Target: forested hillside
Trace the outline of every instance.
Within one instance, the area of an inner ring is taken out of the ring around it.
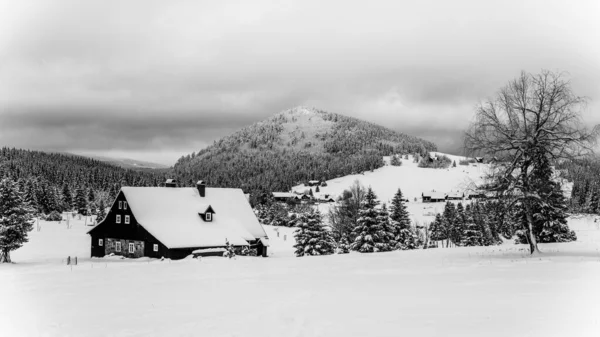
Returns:
[[[394,131],[378,125],[357,119],[315,109],[299,107],[279,113],[264,121],[256,123],[218,141],[211,146],[200,151],[180,158],[174,167],[177,177],[185,184],[191,184],[199,178],[206,180],[210,186],[239,187],[249,192],[288,190],[297,183],[312,179],[328,179],[374,169],[383,166],[382,156],[394,153],[423,153],[436,150],[436,145],[430,142]]]
[[[571,182],[573,182],[573,185],[569,207],[572,212],[583,213],[589,213],[600,214],[600,161],[597,159],[580,159],[582,160],[567,161],[557,164],[556,168],[561,171],[561,176]]]
[[[135,170],[125,169],[92,159],[79,156],[5,148],[0,148],[0,179],[9,178],[18,182],[20,189],[24,192],[27,199],[36,210],[47,214],[53,211],[62,211],[74,209],[97,209],[101,202],[108,206],[122,186],[157,186],[164,181],[168,174],[168,170]]]

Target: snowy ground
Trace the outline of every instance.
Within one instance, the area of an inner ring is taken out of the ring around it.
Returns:
[[[320,192],[314,196],[321,196],[325,194],[332,195],[335,199],[353,184],[356,179],[365,187],[371,187],[377,195],[379,200],[389,205],[398,188],[402,190],[404,197],[408,199],[407,208],[412,220],[423,224],[433,222],[435,214],[443,211],[444,203],[421,203],[421,193],[433,190],[444,193],[449,193],[453,191],[469,192],[478,184],[481,184],[483,176],[490,166],[486,164],[470,164],[469,166],[459,165],[459,161],[465,158],[446,154],[452,160],[456,162],[457,166],[446,169],[419,168],[417,163],[413,163],[413,157],[409,155],[409,159],[402,159],[402,166],[393,166],[387,165],[373,171],[368,171],[363,174],[350,175],[326,181],[328,186],[320,188]],[[331,204],[319,204],[319,210],[325,215]],[[303,185],[295,186],[292,190],[302,192],[309,188]],[[385,162],[389,163],[390,157],[384,157]],[[439,154],[435,152],[431,154]]]
[[[600,329],[600,224],[588,216],[570,220],[580,240],[574,243],[541,245],[542,256],[529,258],[522,246],[509,245],[496,247],[453,248],[371,254],[357,254],[299,258],[293,257],[292,228],[280,228],[278,237],[273,227],[266,228],[271,239],[270,258],[238,258],[234,260],[219,258],[189,259],[177,261],[98,259],[89,259],[87,228],[80,222],[75,222],[70,230],[63,224],[42,222],[41,231],[31,232],[31,241],[12,255],[15,265],[0,265],[0,336],[349,336],[597,336]],[[64,265],[67,255],[79,257],[79,265],[71,267]]]
[[[362,174],[350,175],[326,181],[327,187],[319,187],[321,192],[315,193],[313,188],[313,193],[317,197],[329,194],[336,199],[357,180],[365,187],[371,187],[378,197],[379,201],[384,202],[389,206],[399,187],[403,194],[409,201],[406,205],[412,221],[422,224],[429,224],[434,220],[435,214],[443,212],[444,202],[432,203],[421,203],[421,197],[423,192],[435,191],[443,193],[449,193],[453,191],[468,192],[472,191],[483,182],[483,178],[490,168],[489,164],[479,164],[459,165],[459,161],[467,158],[458,156],[436,152],[432,152],[432,155],[446,155],[458,165],[444,169],[420,168],[417,163],[413,163],[413,157],[409,155],[409,159],[402,159],[402,166],[389,166],[390,157],[383,157],[387,165],[373,171],[367,171]],[[319,209],[323,215],[327,213],[332,204],[328,203],[318,204]],[[563,188],[569,197],[572,183],[563,181]],[[299,185],[292,188],[293,191],[304,192],[310,187]],[[466,199],[463,203],[470,203]],[[452,201],[456,204],[460,201]]]

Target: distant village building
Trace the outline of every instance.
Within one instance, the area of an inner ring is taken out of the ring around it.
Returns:
[[[450,192],[447,196],[447,200],[462,200],[466,197],[465,196],[464,192],[460,192],[456,191],[454,192]]]
[[[308,186],[319,186],[321,183],[321,181],[319,180],[311,180],[308,182]]]
[[[470,193],[469,194],[467,198],[470,200],[479,199],[485,199],[486,197],[485,193],[479,191],[475,191]]]
[[[477,157],[473,158],[475,159],[477,163],[483,163],[484,161],[484,157]]]
[[[426,203],[427,202],[442,202],[446,201],[446,196],[444,193],[432,191],[430,192],[423,192],[422,195],[422,202]]]
[[[300,196],[294,193],[288,192],[273,192],[272,195],[275,201],[286,202],[290,200],[300,200]]]
[[[227,240],[235,247],[248,246],[252,249],[256,249],[258,256],[267,256],[268,238],[266,232],[258,221],[249,203],[241,189],[225,188],[207,188],[203,181],[199,181],[196,187],[177,187],[177,182],[171,178],[165,183],[165,187],[122,187],[105,219],[87,233],[91,236],[91,257],[100,257],[111,254],[134,258],[145,257],[181,259],[200,249],[215,248],[224,248]]]

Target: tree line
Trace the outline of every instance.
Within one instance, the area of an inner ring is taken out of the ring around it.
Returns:
[[[82,214],[87,214],[89,210],[94,214],[110,205],[120,190],[121,186],[159,186],[169,174],[169,170],[145,170],[141,171],[122,168],[92,159],[78,156],[25,150],[3,147],[0,151],[0,179],[8,179],[14,182],[28,204],[35,212],[48,215],[53,212],[76,211]]]

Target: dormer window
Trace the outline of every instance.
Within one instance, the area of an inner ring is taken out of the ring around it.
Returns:
[[[211,206],[206,204],[202,205],[201,204],[201,208],[198,213],[204,222],[212,222],[215,212]]]

